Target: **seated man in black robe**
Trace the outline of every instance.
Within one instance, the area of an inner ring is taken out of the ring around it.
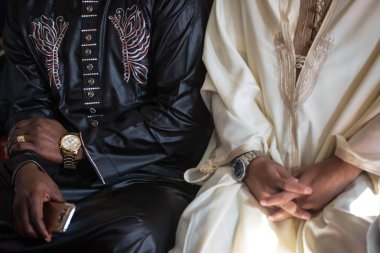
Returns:
[[[9,133],[7,149],[10,158],[0,176],[0,252],[167,252],[173,244],[176,226],[182,211],[195,195],[197,188],[183,182],[183,171],[199,162],[212,132],[212,120],[198,93],[206,74],[201,58],[205,28],[211,3],[205,0],[126,0],[80,0],[13,0],[8,2],[4,39],[6,51],[4,96],[12,103],[7,124]],[[70,202],[76,204],[76,211],[68,230],[62,234],[53,234],[45,227],[43,206],[49,201]]]

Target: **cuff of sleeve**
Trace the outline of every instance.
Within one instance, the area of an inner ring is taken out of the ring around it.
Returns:
[[[17,174],[22,166],[28,163],[34,163],[39,169],[45,173],[47,173],[38,162],[32,160],[28,160],[22,163],[17,167],[16,168],[13,173],[12,176],[12,185],[14,185],[15,178]]]
[[[98,166],[104,166],[104,168],[111,168],[114,167],[110,164],[109,164],[107,159],[102,159],[101,164],[98,163],[100,162],[95,162],[95,160],[91,155],[91,153],[96,153],[91,150],[91,147],[85,145],[85,137],[84,133],[80,132],[80,137],[82,145],[83,150],[86,157],[87,157],[94,169],[102,183],[102,184],[106,184],[107,176],[108,175],[103,176],[103,175],[100,171],[100,167]]]
[[[46,173],[53,179],[54,179],[59,172],[61,168],[61,164],[57,164],[44,159],[44,158],[37,154],[38,153],[27,151],[29,152],[18,153],[11,156],[11,157],[7,162],[7,166],[5,166],[8,171],[12,177],[12,182],[16,175],[16,174],[20,168],[24,165],[29,162],[31,162],[37,165],[40,170]]]
[[[359,168],[370,173],[380,176],[380,161],[377,157],[373,157],[365,156],[357,152],[355,152],[343,136],[337,136],[337,144],[335,152],[335,155],[344,161],[353,165],[354,165]]]

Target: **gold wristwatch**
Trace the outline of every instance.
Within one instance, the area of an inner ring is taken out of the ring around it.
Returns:
[[[59,143],[62,155],[63,155],[63,162],[64,168],[69,169],[76,169],[77,165],[77,161],[74,159],[82,145],[80,137],[78,133],[68,133],[61,137],[61,138]]]

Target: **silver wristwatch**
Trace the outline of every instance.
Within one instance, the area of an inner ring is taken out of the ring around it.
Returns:
[[[233,161],[232,168],[232,173],[235,179],[239,182],[243,182],[246,176],[246,171],[250,162],[264,154],[260,151],[250,151],[238,157]]]

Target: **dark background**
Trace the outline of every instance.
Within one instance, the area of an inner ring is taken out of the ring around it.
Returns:
[[[0,57],[0,135],[4,134],[5,128],[4,130],[7,111],[7,107],[3,97],[2,98],[3,92],[2,93],[3,87],[2,88],[3,83],[3,79],[4,57]],[[0,37],[1,37],[3,30],[4,26],[5,6],[6,0],[0,0]],[[12,0],[7,0],[9,1],[11,1]]]

